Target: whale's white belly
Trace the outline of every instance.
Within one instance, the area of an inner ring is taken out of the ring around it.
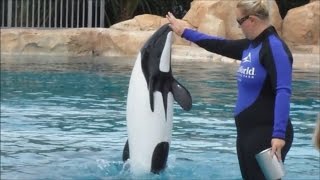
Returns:
[[[153,93],[154,97],[154,112],[151,111],[149,93],[146,80],[141,69],[141,54],[139,54],[135,65],[133,69],[130,81],[127,100],[127,125],[130,157],[131,166],[139,166],[148,171],[150,171],[152,161],[152,157],[154,150],[158,143],[163,142],[167,142],[170,144],[171,140],[173,111],[173,96],[171,92],[168,93],[167,108],[167,117],[165,117],[165,113],[162,96],[161,92],[156,91]]]

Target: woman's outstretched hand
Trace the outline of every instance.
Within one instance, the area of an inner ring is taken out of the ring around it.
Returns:
[[[166,14],[166,17],[168,20],[170,24],[169,25],[172,29],[177,35],[181,36],[183,32],[186,27],[183,26],[175,17],[171,12],[168,12],[167,16]]]

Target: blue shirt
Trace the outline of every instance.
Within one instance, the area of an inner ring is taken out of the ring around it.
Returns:
[[[185,29],[182,36],[184,38],[195,43],[206,50],[241,61],[240,65],[237,72],[238,94],[234,114],[237,128],[247,130],[248,128],[260,126],[273,126],[272,137],[284,139],[289,118],[292,75],[292,66],[293,60],[292,55],[289,49],[282,39],[278,35],[274,27],[271,26],[266,29],[257,37],[253,40],[244,39],[236,40],[229,40],[219,37],[212,36],[201,33],[191,29]]]

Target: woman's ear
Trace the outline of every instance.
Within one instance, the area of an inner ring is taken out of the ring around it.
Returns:
[[[254,23],[258,20],[256,16],[250,16],[249,21],[250,19],[251,23]]]

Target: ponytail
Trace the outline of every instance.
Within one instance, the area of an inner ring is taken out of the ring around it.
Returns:
[[[240,0],[237,5],[237,8],[241,9],[242,13],[246,15],[254,15],[260,18],[261,19],[265,20],[269,18],[269,10],[267,5],[266,0]]]

